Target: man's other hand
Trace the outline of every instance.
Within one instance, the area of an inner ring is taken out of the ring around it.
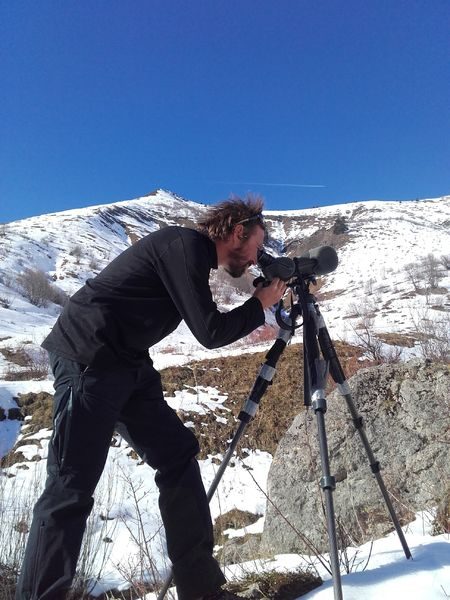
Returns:
[[[253,294],[253,296],[257,297],[260,301],[264,309],[268,308],[273,305],[277,303],[281,299],[284,294],[286,290],[287,286],[285,282],[278,278],[274,278],[266,287],[261,284],[259,284]]]

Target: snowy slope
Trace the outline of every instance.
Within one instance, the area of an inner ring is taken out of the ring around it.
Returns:
[[[300,255],[312,246],[330,242],[336,246],[339,258],[338,268],[322,280],[320,305],[333,339],[353,339],[362,309],[370,311],[374,329],[381,334],[408,333],[414,330],[418,317],[440,319],[443,327],[449,329],[450,301],[450,278],[446,270],[435,293],[417,294],[405,271],[405,265],[419,262],[430,253],[437,257],[450,254],[450,195],[443,198],[408,202],[364,202],[295,211],[267,211],[266,216],[270,235],[269,248],[274,252],[288,250],[290,254]],[[0,375],[12,370],[19,372],[25,368],[11,363],[10,351],[24,352],[38,362],[43,360],[38,347],[51,328],[61,309],[58,305],[50,303],[47,307],[36,307],[23,296],[16,278],[27,268],[40,269],[67,294],[71,294],[135,240],[160,227],[175,223],[191,226],[207,207],[160,190],[142,198],[118,203],[43,215],[3,225],[0,229]],[[204,350],[182,322],[178,330],[149,351],[157,368],[184,363],[196,358],[263,350],[270,342],[258,343],[254,336],[217,351]],[[0,406],[8,410],[12,401],[14,382],[0,382]],[[238,290],[218,306],[226,310],[245,299],[246,294]],[[338,219],[345,222],[346,233],[332,233]],[[404,349],[405,357],[418,352],[416,347]],[[273,326],[271,335],[276,336],[277,327]],[[301,342],[301,333],[293,341]]]
[[[321,245],[329,239],[338,249],[339,267],[324,279],[322,308],[333,337],[345,337],[351,331],[353,304],[371,303],[376,312],[375,327],[379,332],[409,332],[413,327],[413,313],[425,305],[440,307],[442,312],[450,309],[448,271],[440,283],[441,291],[431,299],[412,294],[413,288],[405,272],[405,265],[421,260],[430,253],[437,257],[450,253],[450,196],[437,199],[406,202],[363,202],[295,211],[267,211],[266,216],[271,240],[270,249],[277,251],[287,248],[290,254],[300,255],[312,246]],[[0,232],[0,339],[10,335],[7,345],[28,341],[39,344],[52,325],[60,309],[55,305],[39,309],[27,302],[16,286],[16,276],[27,268],[40,269],[66,293],[71,294],[135,240],[164,225],[177,223],[190,226],[203,212],[206,206],[184,200],[168,192],[158,191],[148,196],[129,201],[39,216],[3,225]],[[177,349],[178,359],[202,349],[182,325],[179,330],[154,350],[154,355],[160,355],[164,348]],[[344,235],[329,235],[337,219],[344,219],[348,230]],[[236,303],[243,300],[242,293],[235,296]]]

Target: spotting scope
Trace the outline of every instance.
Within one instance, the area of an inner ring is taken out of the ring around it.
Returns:
[[[299,257],[274,257],[263,250],[259,252],[257,262],[266,280],[270,281],[275,278],[279,278],[284,281],[288,281],[293,278],[325,275],[335,270],[338,264],[338,258],[335,249],[330,246],[321,246],[310,250],[305,254]]]

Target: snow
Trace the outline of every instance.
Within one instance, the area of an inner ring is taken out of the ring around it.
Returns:
[[[378,600],[382,597],[387,598],[410,598],[416,600],[431,600],[445,598],[450,592],[450,541],[448,535],[434,536],[429,535],[430,524],[429,515],[420,512],[413,523],[404,528],[407,542],[412,554],[412,560],[407,560],[394,533],[371,544],[366,544],[354,550],[359,565],[368,565],[365,570],[344,575],[342,579],[342,587],[345,600]],[[305,600],[326,600],[333,597],[332,582],[329,578],[322,587],[304,596]]]
[[[220,392],[214,388],[210,387],[192,387],[186,386],[186,388],[180,391],[176,391],[174,397],[166,397],[166,400],[170,407],[177,411],[181,410],[185,412],[195,412],[199,414],[205,414],[216,411],[218,409],[229,413],[229,409],[222,406],[223,402],[227,399],[227,395],[220,394]],[[216,416],[216,420],[226,423],[229,422],[222,416]]]
[[[92,538],[91,546],[97,549],[92,561],[92,572],[102,572],[101,579],[92,584],[91,594],[98,595],[111,588],[125,589],[128,585],[124,574],[138,569],[141,556],[137,542],[143,539],[140,521],[150,546],[153,564],[163,580],[168,570],[164,537],[158,510],[158,493],[151,468],[138,463],[129,456],[130,448],[119,438],[118,445],[110,448],[108,462],[96,492],[96,505],[88,529]],[[353,565],[351,574],[341,574],[344,600],[379,600],[382,594],[385,598],[408,597],[417,600],[442,600],[450,591],[450,538],[449,534],[434,536],[430,535],[433,512],[424,512],[417,515],[415,521],[403,529],[414,560],[406,560],[399,540],[395,533],[357,548],[347,548],[348,562]],[[234,508],[260,516],[253,525],[237,530],[227,530],[225,534],[232,538],[262,531],[266,502],[265,494],[268,474],[272,458],[267,452],[243,450],[244,458],[233,458],[211,502],[211,512],[214,519]],[[33,505],[43,486],[45,479],[45,461],[27,462],[39,456],[45,459],[51,430],[43,430],[30,435],[30,443],[19,448],[26,460],[2,471],[9,476],[1,482],[4,508],[12,504],[23,514]],[[224,568],[227,579],[233,579],[251,571],[262,573],[272,570],[292,570],[314,566],[324,581],[323,586],[303,597],[315,600],[333,599],[333,584],[329,574],[314,557],[287,554],[277,556],[270,560],[257,560]],[[224,397],[213,388],[191,388],[178,391],[167,401],[183,411],[203,414],[205,410],[220,411]],[[217,454],[199,462],[206,490],[213,480],[223,455]],[[51,382],[33,382],[34,389],[49,389]],[[9,393],[16,393],[25,386],[16,384],[9,389]],[[146,594],[145,600],[156,599],[155,594]],[[26,441],[26,429],[20,438]]]
[[[405,274],[405,266],[431,253],[437,257],[450,253],[450,196],[416,202],[365,202],[297,211],[266,211],[266,219],[273,224],[274,245],[281,248],[285,241],[305,240],[325,222],[330,223],[338,216],[346,216],[350,225],[349,242],[338,251],[339,267],[326,277],[321,291],[331,296],[319,304],[333,339],[353,339],[354,305],[370,303],[375,309],[374,329],[379,332],[409,333],[419,313],[436,318],[448,314],[450,279],[447,273],[440,283],[447,293],[428,297],[411,294],[412,288]],[[39,268],[48,273],[67,294],[73,293],[94,271],[94,262],[99,270],[131,243],[133,235],[143,235],[159,227],[160,221],[169,224],[176,218],[194,219],[205,207],[160,190],[156,194],[124,202],[50,214],[8,224],[0,233],[0,349],[23,347],[33,355],[59,315],[59,306],[34,307],[23,297],[14,282],[15,276],[28,267]],[[116,446],[110,448],[108,463],[96,492],[96,504],[88,526],[96,553],[92,559],[92,573],[103,573],[91,591],[98,594],[113,587],[127,587],[125,574],[139,568],[139,543],[144,533],[150,544],[152,560],[160,578],[164,578],[168,567],[158,505],[158,494],[152,470],[133,459],[125,442],[118,437]],[[440,600],[450,596],[450,535],[431,536],[432,513],[421,513],[404,530],[414,559],[407,561],[395,533],[358,548],[348,549],[355,571],[342,576],[344,600],[406,597],[416,600]],[[0,422],[0,458],[19,440],[24,461],[0,472],[0,514],[28,515],[45,482],[45,461],[51,430],[27,434],[28,418],[23,424],[7,419]],[[243,530],[227,530],[229,538],[262,531],[264,521],[267,479],[272,457],[266,452],[246,450],[243,458],[233,458],[210,505],[213,519],[234,508],[254,513],[256,522]],[[201,347],[183,324],[150,352],[156,368],[185,364],[193,360],[268,350],[271,342],[253,344],[244,339],[223,350],[211,351]],[[226,395],[214,388],[187,387],[166,398],[170,406],[185,413],[214,414],[217,420],[234,428],[235,418],[223,405]],[[334,598],[331,578],[315,558],[281,554],[270,561],[257,561],[226,568],[227,578],[237,576],[244,570],[290,569],[315,564],[325,584],[305,597],[316,600]],[[51,378],[40,381],[0,381],[0,407],[7,411],[17,407],[14,397],[26,392],[53,391]],[[212,483],[225,448],[199,462],[206,489]],[[0,353],[0,372],[8,368],[8,361]],[[73,250],[78,243],[86,252],[79,258]],[[7,534],[0,530],[0,554]],[[404,356],[417,354],[418,348],[404,350]],[[443,310],[431,310],[434,304]],[[233,299],[240,303],[242,295]]]
[[[448,535],[432,536],[428,533],[431,521],[428,513],[417,513],[415,521],[404,528],[405,536],[413,558],[407,560],[395,533],[356,548],[348,549],[349,562],[353,564],[353,572],[341,574],[342,593],[344,600],[379,600],[384,597],[388,600],[408,598],[415,600],[441,600],[449,596],[450,590],[450,540]],[[297,555],[279,555],[270,561],[259,561],[231,567],[225,573],[230,578],[239,578],[240,573],[252,571],[264,573],[270,570],[285,571],[294,571],[298,568],[308,569],[313,564],[324,581],[322,585],[301,598],[307,600],[331,600],[335,598],[333,582],[328,572],[317,562],[310,558]],[[328,555],[323,556],[328,561]],[[152,595],[146,595],[149,600]]]
[[[7,411],[10,409],[17,409],[17,404],[14,398],[21,394],[30,392],[37,393],[45,391],[53,394],[53,386],[51,381],[47,380],[45,381],[0,381],[0,407]],[[15,443],[20,437],[21,425],[19,421],[7,419],[0,421],[0,459],[11,450]]]

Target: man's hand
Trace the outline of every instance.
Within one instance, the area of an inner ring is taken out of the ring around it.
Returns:
[[[264,309],[268,308],[273,305],[277,303],[281,299],[284,294],[286,290],[287,286],[285,282],[278,278],[274,278],[270,283],[270,284],[265,287],[260,283],[253,294],[253,295],[259,299]]]

